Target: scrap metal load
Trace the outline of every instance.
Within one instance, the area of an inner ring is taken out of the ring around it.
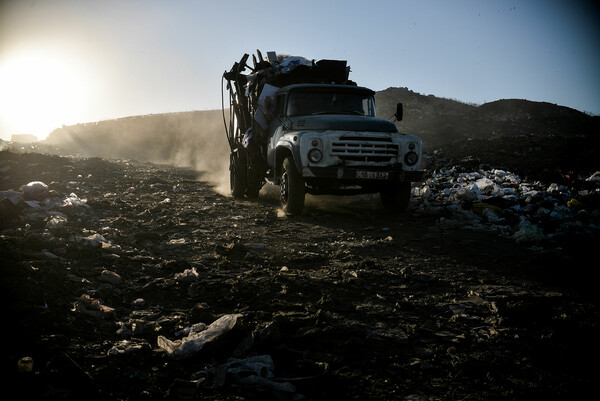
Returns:
[[[227,82],[227,88],[230,94],[231,111],[235,116],[244,133],[251,127],[254,118],[263,130],[267,128],[264,111],[264,100],[266,96],[274,94],[278,88],[293,84],[302,83],[347,84],[357,85],[353,82],[348,80],[350,70],[345,60],[330,60],[310,61],[303,57],[278,55],[274,52],[268,52],[267,57],[263,58],[262,53],[257,49],[257,55],[252,55],[253,67],[247,65],[249,55],[245,53],[239,62],[234,63],[230,71],[224,73],[223,77]],[[247,70],[251,71],[247,74],[243,74]],[[233,127],[229,125],[229,130]]]
[[[268,167],[266,163],[266,143],[269,123],[266,108],[273,105],[266,105],[266,98],[274,94],[281,87],[301,83],[357,85],[348,79],[350,70],[345,60],[309,60],[303,57],[278,55],[274,52],[268,52],[265,58],[258,49],[257,54],[252,56],[252,67],[247,64],[250,56],[246,54],[227,71],[223,75],[229,95],[229,119],[225,115],[224,97],[222,93],[223,118],[231,152],[230,161],[230,180],[232,193],[236,197],[246,196],[255,198],[264,183],[264,175]]]

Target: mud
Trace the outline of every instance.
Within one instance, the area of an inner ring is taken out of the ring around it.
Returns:
[[[385,214],[375,198],[309,199],[304,215],[292,218],[280,214],[276,196],[267,191],[255,200],[235,200],[219,193],[197,171],[126,160],[64,157],[1,152],[0,190],[18,190],[32,180],[48,184],[47,201],[4,205],[0,241],[4,347],[2,362],[3,392],[18,399],[117,400],[193,399],[198,400],[446,400],[577,399],[594,389],[599,347],[597,292],[591,278],[595,239],[582,235],[549,247],[520,244],[493,231],[464,230],[458,225],[441,225],[436,217],[411,212],[393,217]],[[160,337],[173,341],[185,339],[202,323],[208,325],[227,315],[236,316],[235,326],[191,354],[174,357],[158,346]]]

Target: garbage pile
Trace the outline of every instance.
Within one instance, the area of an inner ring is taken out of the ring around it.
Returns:
[[[540,229],[543,244],[565,230],[596,230],[597,209],[592,208],[597,174],[577,191],[557,185],[531,184],[506,171],[439,167],[424,185],[417,187],[411,213],[392,221],[383,211],[364,208],[354,215],[312,209],[297,218],[281,217],[269,199],[240,202],[218,194],[193,171],[126,160],[85,159],[3,154],[0,158],[0,295],[11,341],[2,358],[7,394],[16,389],[24,399],[101,400],[305,400],[320,399],[411,400],[541,398],[579,399],[577,392],[595,387],[594,372],[576,360],[579,355],[598,355],[599,309],[588,297],[520,277],[520,247],[487,250],[491,256],[462,259],[465,248],[483,249],[490,246],[481,232],[465,245],[465,227],[492,229],[510,236],[511,247],[525,220]]]
[[[518,243],[528,243],[541,245],[545,242],[555,243],[573,235],[599,236],[600,230],[600,172],[579,179],[570,186],[553,183],[548,184],[537,181],[526,181],[513,172],[488,167],[484,165],[471,169],[464,167],[478,165],[477,160],[470,158],[463,164],[435,169],[424,183],[413,188],[413,212],[418,215],[437,216],[440,227],[459,227],[477,230],[493,230],[503,236],[512,238]]]

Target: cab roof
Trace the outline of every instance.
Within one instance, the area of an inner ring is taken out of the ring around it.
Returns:
[[[336,84],[320,84],[305,83],[301,84],[294,84],[290,85],[280,88],[277,92],[278,94],[286,92],[299,91],[308,91],[315,92],[313,91],[333,92],[331,91],[340,92],[348,92],[366,95],[374,95],[376,92],[368,88],[354,85]]]

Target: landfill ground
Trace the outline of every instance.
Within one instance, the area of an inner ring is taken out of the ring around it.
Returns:
[[[515,241],[517,229],[486,229],[488,220],[463,225],[451,210],[442,216],[432,204],[441,197],[416,196],[408,212],[395,217],[385,214],[375,197],[341,198],[308,198],[305,214],[294,218],[280,214],[277,197],[268,191],[255,200],[237,200],[218,193],[197,171],[126,160],[60,157],[32,153],[20,154],[3,151],[0,157],[0,191],[14,191],[24,195],[23,202],[3,199],[0,241],[4,347],[2,354],[3,399],[75,400],[484,400],[575,400],[597,392],[600,331],[597,282],[593,279],[597,264],[597,210],[586,210],[578,203],[579,212],[568,218],[573,223],[557,235]],[[231,324],[200,348],[176,348],[197,335],[203,327],[225,319]],[[36,201],[19,188],[35,180],[47,184],[47,192]],[[546,222],[545,231],[565,226]],[[171,346],[172,355],[158,344]]]

